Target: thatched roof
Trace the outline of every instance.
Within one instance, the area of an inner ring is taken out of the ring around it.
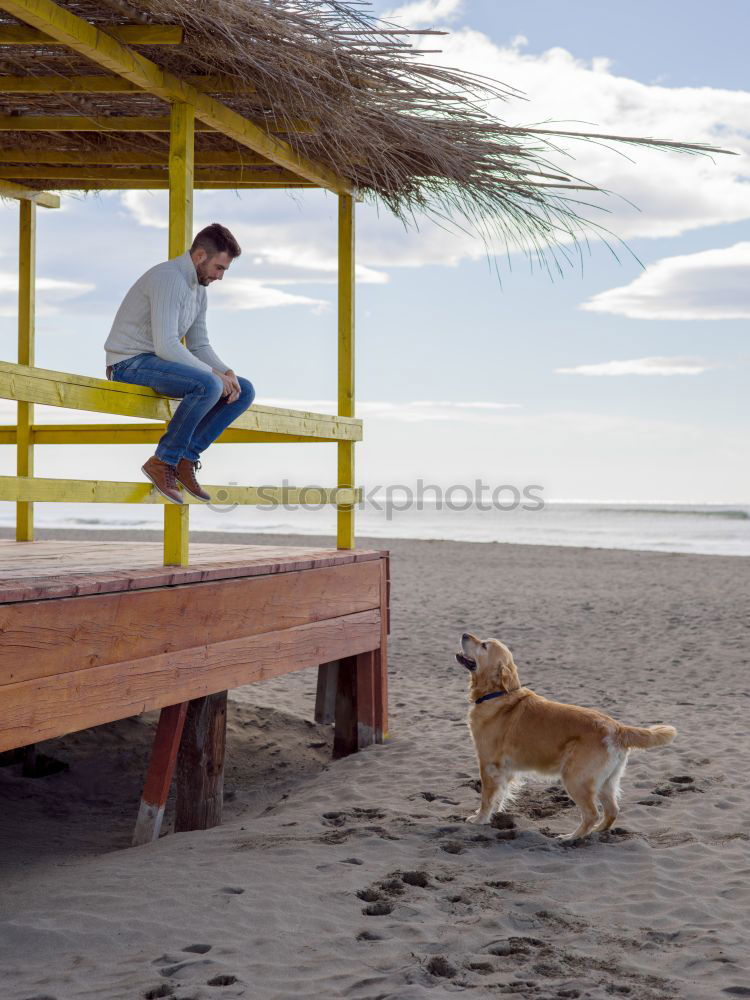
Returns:
[[[349,181],[366,196],[376,197],[404,220],[423,210],[437,218],[454,218],[485,235],[500,235],[507,243],[542,248],[583,231],[574,195],[563,190],[581,183],[554,163],[554,141],[563,133],[509,126],[487,112],[489,99],[511,99],[515,93],[509,86],[431,63],[410,44],[410,36],[369,16],[366,3],[349,0],[65,0],[59,5],[108,32],[116,25],[172,25],[184,28],[181,45],[132,46],[159,66],[182,78],[203,77],[202,88],[211,93],[210,76],[224,80],[214,96],[244,117],[283,137],[294,149]],[[108,154],[151,153],[151,164],[131,164],[128,178],[143,170],[143,187],[154,174],[154,163],[165,164],[169,135],[161,132],[14,131],[6,124],[0,135],[0,176],[29,187],[79,189],[110,186],[59,169],[67,155],[87,151],[92,163],[106,164]],[[166,101],[135,88],[121,93],[0,93],[0,115],[111,116],[111,128],[119,116],[165,118]],[[105,75],[105,70],[63,45],[0,45],[0,72],[6,76],[71,77]],[[209,153],[234,151],[256,177],[275,166],[218,132],[196,133],[197,163],[207,162]],[[712,147],[634,138],[623,141],[704,152]],[[237,164],[213,167],[212,177],[225,170],[228,183],[239,176]],[[20,24],[0,9],[0,27]],[[39,176],[42,162],[59,165],[46,176]],[[228,92],[227,77],[236,83],[238,92]],[[30,151],[27,161],[19,157],[18,149]],[[16,167],[7,161],[12,149]]]

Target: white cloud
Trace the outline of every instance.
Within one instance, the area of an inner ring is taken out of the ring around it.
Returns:
[[[500,411],[515,410],[521,406],[515,403],[443,401],[415,400],[402,402],[386,401],[356,401],[356,417],[376,418],[390,422],[413,423],[431,421],[438,421],[487,423],[497,420]],[[315,399],[291,399],[273,398],[260,401],[265,405],[315,412],[336,414],[338,405],[335,400]]]
[[[750,150],[750,92],[704,87],[670,87],[644,83],[615,74],[607,57],[586,61],[559,47],[533,54],[525,51],[526,39],[519,35],[505,45],[468,26],[461,26],[440,41],[441,54],[429,55],[429,60],[464,69],[499,80],[526,93],[527,101],[496,102],[492,110],[506,122],[533,126],[677,140],[716,145],[741,152],[743,156],[693,156],[616,146],[625,157],[600,146],[573,140],[555,140],[558,146],[575,157],[575,161],[553,151],[549,159],[575,174],[622,197],[596,196],[595,203],[609,212],[587,212],[594,219],[623,238],[674,236],[696,228],[746,219],[750,216],[750,191],[747,154]],[[394,20],[408,26],[419,26],[412,13],[414,5],[408,4],[391,12]],[[417,47],[435,49],[434,39],[413,40]],[[585,192],[578,197],[592,200]]]
[[[439,22],[446,23],[452,22],[462,11],[464,5],[463,0],[413,0],[413,1],[381,15],[382,19],[388,21],[395,20],[413,27],[432,26]]]
[[[637,359],[613,361],[555,369],[556,374],[574,374],[590,376],[655,375],[661,376],[684,375],[697,375],[718,366],[714,363],[700,358],[688,357],[647,357]]]
[[[96,285],[89,283],[38,277],[36,281],[37,298],[36,311],[37,316],[53,315],[60,312],[59,305],[93,291]],[[0,272],[0,316],[16,316],[18,304],[18,272]]]
[[[291,306],[308,306],[316,309],[325,309],[329,304],[326,300],[290,293],[257,280],[246,278],[236,278],[231,281],[227,278],[227,284],[219,286],[213,293],[212,309],[250,310]]]
[[[750,317],[750,242],[741,242],[729,247],[661,259],[628,285],[608,290],[596,295],[580,307],[589,311],[611,313],[638,319],[691,320],[745,319]]]

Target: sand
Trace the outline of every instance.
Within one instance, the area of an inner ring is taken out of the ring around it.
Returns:
[[[41,748],[70,767],[46,778],[23,779],[17,765],[0,768],[2,891],[0,958],[2,1000],[273,998],[443,998],[463,991],[479,997],[710,998],[750,996],[750,909],[748,609],[750,561],[738,558],[493,544],[361,539],[359,545],[392,551],[391,741],[340,761],[330,760],[331,729],[313,723],[314,670],[231,692],[224,824],[205,832],[163,836],[154,846],[128,847],[156,713],[47,742]],[[500,638],[513,648],[523,682],[547,697],[598,707],[631,724],[675,723],[680,733],[670,748],[633,753],[623,783],[622,813],[614,832],[568,847],[553,838],[575,825],[575,811],[559,786],[530,782],[498,828],[463,823],[477,803],[477,771],[466,723],[466,678],[452,654],[463,629]],[[200,541],[264,541],[263,537],[200,534]],[[48,530],[38,537],[75,537],[75,532]],[[294,536],[290,544],[317,544],[320,540]]]

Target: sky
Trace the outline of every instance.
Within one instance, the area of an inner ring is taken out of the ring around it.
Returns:
[[[612,232],[611,249],[594,237],[579,262],[553,278],[497,246],[497,275],[481,242],[423,221],[407,230],[383,208],[361,203],[357,209],[357,414],[365,420],[365,440],[357,448],[358,482],[366,488],[427,480],[436,483],[541,484],[546,499],[750,503],[750,467],[747,462],[750,289],[749,93],[745,68],[750,9],[738,0],[723,0],[720,9],[688,0],[632,1],[627,5],[541,0],[417,0],[405,4],[375,2],[374,12],[404,26],[442,28],[450,34],[419,43],[442,53],[423,57],[476,71],[513,85],[526,95],[492,108],[502,120],[710,143],[739,153],[715,158],[568,143],[560,154],[560,164],[611,192],[591,213]],[[244,249],[223,280],[209,290],[208,334],[220,358],[255,384],[257,403],[334,412],[336,395],[336,197],[320,191],[274,192],[196,192],[195,230],[215,220],[230,226]],[[120,299],[140,273],[166,257],[166,193],[138,191],[64,197],[62,210],[39,210],[37,366],[104,377],[103,346]],[[335,484],[335,446],[224,445],[203,454],[209,482]],[[36,474],[138,480],[143,447],[37,446]],[[17,205],[0,205],[0,358],[15,362]],[[39,420],[101,419],[37,406]],[[0,474],[14,473],[13,448],[0,448]],[[14,421],[14,405],[0,401],[0,423]]]

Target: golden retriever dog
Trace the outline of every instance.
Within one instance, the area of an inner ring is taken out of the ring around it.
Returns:
[[[618,816],[619,784],[631,749],[657,747],[670,743],[676,735],[676,729],[665,724],[644,728],[625,725],[597,710],[551,701],[521,685],[511,651],[495,638],[481,640],[470,633],[464,633],[456,660],[469,671],[469,702],[468,722],[479,763],[481,779],[481,804],[466,820],[472,823],[489,823],[494,811],[501,811],[515,777],[527,773],[558,777],[581,812],[581,822],[574,832],[560,837],[563,841],[579,840],[594,831],[608,831]]]

